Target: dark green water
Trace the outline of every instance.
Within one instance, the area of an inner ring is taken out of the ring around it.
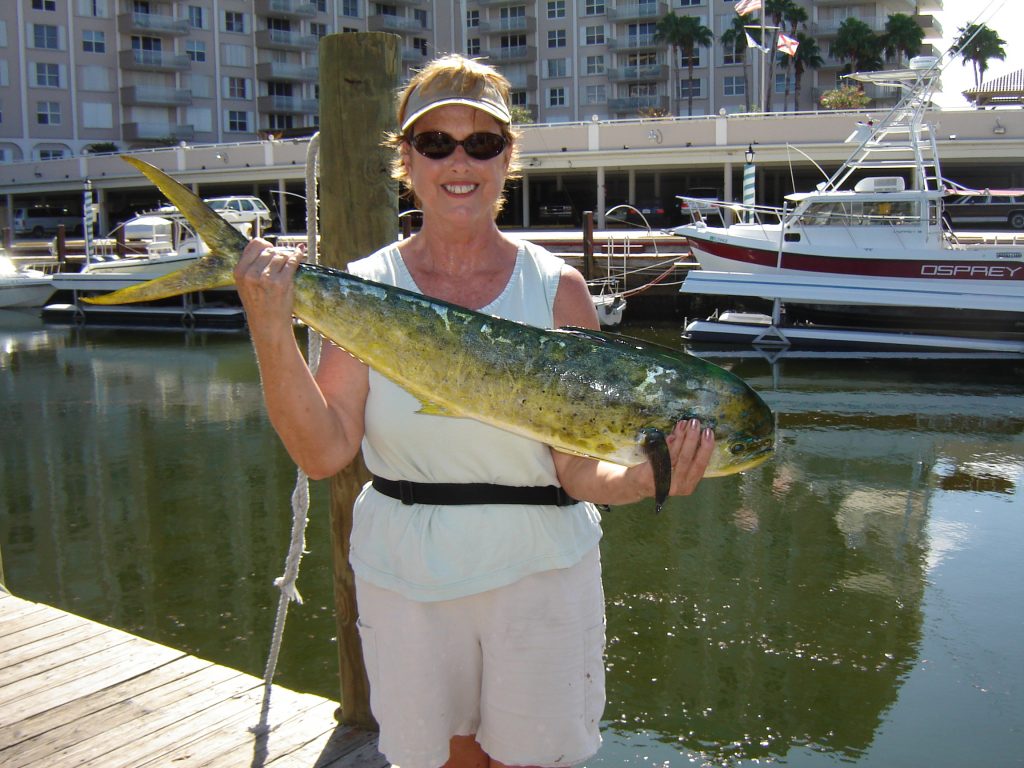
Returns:
[[[779,413],[779,451],[776,460],[744,476],[709,480],[689,499],[675,500],[657,517],[648,504],[617,508],[606,515],[603,553],[608,611],[608,699],[604,748],[588,766],[715,765],[1024,766],[1024,491],[1024,360],[897,360],[714,358],[748,379]],[[244,337],[63,329],[43,326],[33,316],[0,312],[0,542],[7,585],[17,595],[55,605],[224,664],[262,676],[288,540],[294,471],[266,422],[250,346]],[[306,602],[290,612],[277,682],[332,697],[338,692],[325,488],[316,483],[299,588]],[[676,329],[626,329],[675,344]]]

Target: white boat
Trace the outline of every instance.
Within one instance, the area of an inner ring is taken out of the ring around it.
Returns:
[[[918,57],[904,70],[853,74],[855,80],[904,90],[900,103],[875,125],[859,124],[849,139],[858,146],[837,172],[814,191],[789,195],[784,207],[715,203],[729,225],[711,226],[701,218],[673,231],[686,237],[702,272],[690,274],[681,289],[684,293],[754,296],[774,301],[770,324],[807,322],[957,335],[963,333],[1024,338],[1024,238],[1012,235],[986,242],[956,235],[943,215],[944,199],[955,192],[942,176],[935,131],[925,120],[944,58]],[[938,299],[956,295],[956,306]]]
[[[6,308],[17,307],[42,307],[56,290],[51,276],[37,270],[23,268],[18,265],[6,254],[0,253],[0,307]]]

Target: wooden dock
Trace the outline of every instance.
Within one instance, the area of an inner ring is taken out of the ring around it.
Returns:
[[[336,725],[336,702],[274,686],[265,710],[262,680],[51,607],[12,596],[0,588],[0,766],[7,768],[64,768],[214,767],[219,768],[386,768],[389,764],[376,748],[376,734]]]

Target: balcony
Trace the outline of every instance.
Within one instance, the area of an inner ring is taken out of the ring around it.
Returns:
[[[314,35],[307,35],[289,31],[273,29],[264,29],[256,32],[255,37],[257,48],[296,51],[311,51],[316,49],[320,39]]]
[[[122,106],[164,106],[171,107],[188,105],[192,103],[192,94],[190,90],[167,87],[143,85],[124,86],[120,89]]]
[[[646,95],[644,96],[620,97],[612,98],[608,100],[608,107],[610,111],[617,113],[635,113],[642,109],[655,109],[668,111],[669,101],[668,96],[664,95]]]
[[[524,33],[533,33],[536,28],[536,19],[532,16],[517,16],[515,17],[481,20],[479,24],[479,28],[482,32],[491,34]]]
[[[429,58],[428,54],[419,48],[403,46],[401,52],[402,61],[412,66],[424,65],[428,62]]]
[[[496,7],[516,5],[522,5],[524,0],[477,0],[477,4],[481,7]]]
[[[643,33],[645,34],[627,35],[623,37],[609,38],[607,43],[610,50],[619,51],[625,51],[649,49],[653,49],[658,47],[659,43],[655,41],[655,33]]]
[[[651,64],[647,65],[626,66],[607,69],[607,76],[610,82],[653,81],[659,82],[667,81],[669,77],[669,68],[667,64]]]
[[[486,57],[490,59],[492,63],[501,64],[532,62],[537,60],[537,46],[523,45],[514,46],[494,48],[485,52]]]
[[[515,90],[528,90],[526,91],[536,90],[538,83],[538,77],[534,74],[512,73],[505,73],[506,77],[509,81],[511,88]]]
[[[167,122],[144,122],[140,123],[122,123],[122,135],[124,141],[133,142],[174,143],[181,141],[191,141],[194,137],[195,132],[193,126],[175,124]]]
[[[669,11],[667,3],[663,2],[642,2],[638,3],[623,3],[614,8],[607,8],[608,19],[618,22],[626,22],[640,20],[657,20],[667,15]]]
[[[914,21],[918,24],[924,32],[926,38],[943,38],[943,29],[941,24],[937,17],[931,14],[922,14],[920,13],[913,16]]]
[[[258,108],[261,113],[317,114],[319,110],[318,100],[314,99],[292,96],[269,95],[258,97]]]
[[[315,17],[317,13],[317,6],[310,0],[255,0],[255,13],[264,16],[271,16],[279,18],[308,19]]]
[[[289,82],[317,82],[319,73],[318,66],[314,65],[310,66],[289,62],[264,62],[257,64],[257,77],[261,80],[271,80]]]
[[[169,16],[156,14],[136,12],[118,14],[118,30],[123,34],[182,36],[190,34],[191,30],[190,22],[187,18],[179,19]]]
[[[368,31],[373,32],[411,33],[428,31],[430,27],[415,17],[398,16],[385,14],[379,14],[368,17],[367,22]]]
[[[137,49],[127,49],[119,52],[119,63],[121,68],[127,70],[161,72],[176,72],[190,70],[191,62],[186,54],[176,54],[160,51]]]

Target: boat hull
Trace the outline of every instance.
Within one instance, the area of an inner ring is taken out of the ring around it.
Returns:
[[[49,278],[15,278],[11,279],[0,280],[0,308],[31,308],[43,306],[50,298],[56,289]]]

